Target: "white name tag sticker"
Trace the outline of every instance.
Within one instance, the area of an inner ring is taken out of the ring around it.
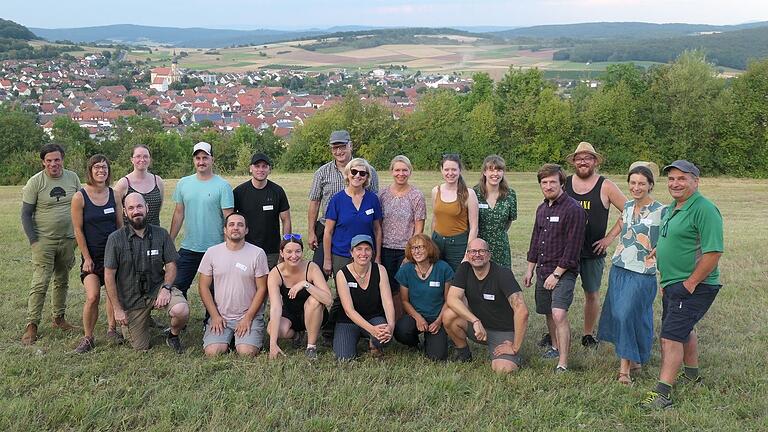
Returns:
[[[355,282],[348,282],[347,284],[349,288],[357,288],[358,286],[359,285]]]
[[[483,294],[483,298],[486,300],[490,301],[494,301],[495,299],[495,295],[491,294]]]
[[[239,262],[235,264],[235,268],[236,267],[242,271],[247,271],[247,266]]]
[[[111,214],[115,213],[115,209],[112,207],[111,207],[103,210],[104,214]]]
[[[481,209],[489,209],[489,205],[486,203],[479,203],[478,206]]]
[[[367,215],[372,215],[374,213],[374,209],[371,208],[371,209],[366,210],[365,213]]]
[[[440,282],[438,281],[430,281],[429,284],[430,287],[440,287]]]
[[[159,255],[159,250],[153,249],[155,250],[147,250],[147,256],[155,256]]]
[[[266,205],[264,206],[263,207],[263,211],[270,211],[274,209],[274,206],[272,205]]]
[[[652,225],[653,222],[652,219],[648,218],[644,218],[640,220],[641,224],[648,225]]]
[[[559,216],[550,216],[549,219],[550,222],[553,223],[558,223],[559,221]]]

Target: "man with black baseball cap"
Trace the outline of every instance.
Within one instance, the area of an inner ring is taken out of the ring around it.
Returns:
[[[286,193],[282,187],[268,179],[272,165],[271,159],[265,153],[256,153],[251,157],[250,171],[252,178],[236,187],[234,191],[234,198],[235,212],[243,214],[250,228],[244,240],[263,249],[267,255],[269,269],[273,268],[277,263],[279,257],[280,231],[281,222],[283,234],[291,233],[291,219],[289,202]]]
[[[675,381],[691,384],[700,382],[698,363],[697,335],[694,327],[711,306],[721,287],[718,263],[724,251],[722,217],[718,208],[713,203],[698,192],[700,171],[694,164],[686,160],[678,160],[662,168],[662,172],[667,175],[669,191],[674,200],[663,218],[656,250],[657,263],[663,294],[662,324],[660,333],[662,357],[659,380],[654,390],[648,393],[641,406],[646,409],[665,409],[672,405],[670,394]],[[684,371],[678,372],[682,364]]]

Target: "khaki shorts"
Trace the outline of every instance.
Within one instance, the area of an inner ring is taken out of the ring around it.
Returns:
[[[122,326],[123,334],[133,348],[137,350],[145,350],[149,349],[151,336],[150,331],[150,322],[151,312],[154,308],[155,298],[147,300],[147,305],[143,308],[126,311],[128,323],[128,326]],[[167,315],[175,305],[187,302],[182,293],[179,289],[173,288],[169,302],[163,309]]]

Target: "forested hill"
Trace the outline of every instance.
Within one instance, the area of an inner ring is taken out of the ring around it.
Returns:
[[[456,44],[456,39],[449,36],[458,36],[481,39],[488,41],[499,39],[491,34],[476,33],[450,28],[399,28],[395,29],[380,29],[330,33],[314,37],[318,42],[302,47],[309,50],[344,46],[350,49],[358,49],[369,48],[389,44]]]
[[[0,17],[0,38],[23,40],[27,41],[31,40],[40,39],[35,34],[25,27],[13,21],[2,19]]]
[[[758,27],[749,29],[713,34],[670,38],[628,41],[601,41],[576,45],[572,48],[555,53],[555,59],[583,62],[653,61],[665,63],[672,61],[685,50],[698,49],[702,50],[710,61],[718,65],[745,70],[751,59],[762,59],[768,57],[768,27]]]
[[[510,39],[519,37],[549,39],[567,38],[574,39],[641,39],[666,38],[696,34],[704,32],[727,32],[768,26],[768,22],[761,22],[723,26],[700,24],[688,24],[680,23],[660,24],[640,22],[597,22],[593,23],[566,24],[562,25],[544,25],[520,28],[491,33],[496,36]]]

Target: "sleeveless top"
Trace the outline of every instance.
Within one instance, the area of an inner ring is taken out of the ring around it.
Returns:
[[[600,196],[602,185],[605,180],[604,176],[600,176],[596,184],[590,191],[585,194],[578,194],[574,192],[572,185],[572,176],[568,176],[564,188],[566,193],[576,200],[585,209],[587,216],[587,222],[584,241],[581,254],[582,259],[591,259],[606,256],[605,252],[596,255],[593,251],[593,243],[605,237],[608,221],[609,209],[604,207]]]
[[[160,213],[162,202],[162,195],[157,183],[157,176],[153,174],[154,182],[154,188],[150,191],[146,193],[142,193],[133,188],[128,177],[125,177],[128,187],[126,192],[126,196],[130,193],[136,192],[143,196],[147,204],[148,209],[146,217],[146,223],[160,226]],[[124,215],[124,223],[128,223],[127,219]]]
[[[281,279],[280,291],[283,305],[283,316],[287,312],[294,316],[303,316],[304,312],[304,304],[311,295],[305,288],[299,291],[294,299],[289,298],[288,294],[291,288],[286,286],[282,274],[278,268],[278,273]],[[309,262],[305,272],[305,281],[308,277],[309,266],[313,263]]]
[[[374,317],[379,316],[383,317],[385,314],[381,299],[380,288],[380,277],[379,268],[376,263],[371,263],[371,273],[368,285],[366,289],[361,289],[358,282],[346,265],[341,269],[347,281],[354,308],[364,319],[369,320]],[[352,322],[342,307],[337,322]]]
[[[468,209],[460,205],[458,195],[456,200],[452,202],[444,202],[441,198],[440,184],[438,186],[436,197],[433,208],[434,216],[433,215],[434,231],[443,236],[453,236],[461,234],[469,230]]]
[[[83,231],[85,238],[88,251],[94,261],[103,261],[105,248],[108,236],[117,229],[115,213],[117,209],[113,190],[110,186],[108,189],[109,196],[106,204],[102,206],[98,206],[93,203],[84,188],[79,189],[84,199],[83,216]]]

